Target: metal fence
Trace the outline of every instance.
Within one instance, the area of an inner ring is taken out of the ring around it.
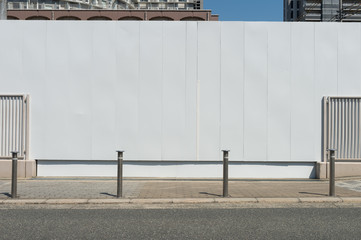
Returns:
[[[0,158],[11,158],[11,151],[19,151],[19,158],[26,158],[28,146],[28,102],[29,97],[25,95],[0,95]]]
[[[361,97],[325,97],[324,102],[324,151],[324,160],[327,160],[327,149],[336,149],[336,160],[343,161],[360,161],[361,159],[361,108]]]

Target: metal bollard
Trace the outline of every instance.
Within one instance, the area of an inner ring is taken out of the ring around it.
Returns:
[[[118,162],[117,179],[117,198],[121,198],[122,197],[122,193],[123,177],[123,155],[124,151],[117,151],[118,155],[117,158]]]
[[[335,197],[335,151],[337,150],[333,149],[328,149],[329,153],[330,171],[329,169],[330,174],[329,181],[330,179],[329,186],[329,196]]]
[[[12,177],[11,194],[11,198],[18,198],[17,193],[17,175],[18,157],[18,153],[17,151],[13,151],[12,154]]]
[[[229,154],[229,150],[222,150],[223,152],[223,197],[229,197],[228,190],[228,170]]]

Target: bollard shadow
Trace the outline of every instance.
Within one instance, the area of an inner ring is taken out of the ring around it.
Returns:
[[[101,192],[100,194],[109,196],[113,197],[117,197],[117,195],[112,194],[104,192]]]
[[[307,192],[298,192],[301,194],[315,195],[320,196],[328,196],[328,194],[315,193]]]
[[[214,196],[218,197],[222,197],[223,195],[216,194],[205,192],[199,192],[200,194]]]
[[[11,194],[7,192],[4,192],[0,193],[0,194],[4,195],[8,197],[11,197]]]

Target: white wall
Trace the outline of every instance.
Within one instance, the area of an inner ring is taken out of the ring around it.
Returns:
[[[134,22],[0,21],[0,94],[11,93],[28,93],[31,98],[31,158],[36,159],[50,159],[97,160],[116,159],[115,149],[123,149],[127,160],[188,160],[211,161],[221,159],[221,149],[231,149],[230,160],[260,161],[321,161],[321,100],[324,95],[361,96],[361,25],[357,23],[296,23],[208,22]]]
[[[154,162],[146,161],[144,162],[133,161],[129,162],[125,162],[123,166],[123,171],[124,177],[175,178],[218,178],[222,178],[223,170],[222,163],[213,161],[191,162],[176,162],[172,161],[166,162]],[[269,179],[282,178],[315,178],[315,169],[313,163],[251,163],[231,162],[229,166],[229,178],[265,178]],[[117,163],[114,161],[66,161],[43,160],[38,162],[37,175],[44,177],[85,177],[89,176],[96,177],[117,177]]]

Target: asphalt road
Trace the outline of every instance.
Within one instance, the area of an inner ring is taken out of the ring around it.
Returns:
[[[0,239],[130,239],[339,239],[361,239],[361,208],[282,208],[276,209],[268,208],[266,209],[0,209]]]

